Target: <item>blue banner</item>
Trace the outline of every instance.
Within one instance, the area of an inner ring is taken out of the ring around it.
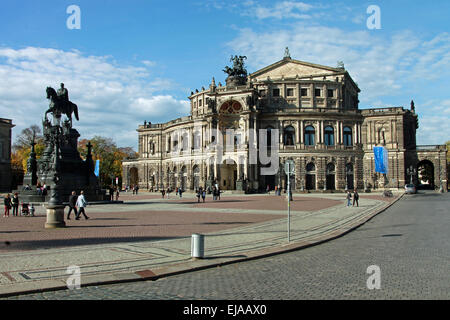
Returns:
[[[98,178],[99,175],[99,164],[100,160],[96,160],[96,163],[94,173]]]
[[[384,147],[375,147],[373,148],[374,152],[375,168],[375,172],[378,172],[384,174],[388,174],[388,152],[386,148]]]

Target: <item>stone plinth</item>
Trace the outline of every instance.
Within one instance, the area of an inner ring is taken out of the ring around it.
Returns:
[[[61,205],[57,206],[48,206],[47,209],[47,220],[45,224],[45,228],[48,229],[61,228],[65,228],[66,226],[64,219],[64,205]]]

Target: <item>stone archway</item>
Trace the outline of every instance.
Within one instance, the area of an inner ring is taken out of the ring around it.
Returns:
[[[181,170],[180,171],[180,187],[182,190],[186,190],[187,184],[187,170],[186,166],[182,166]]]
[[[316,188],[316,167],[314,163],[311,162],[306,165],[306,174],[305,179],[306,183],[305,188],[306,186],[306,190],[315,190]]]
[[[326,169],[326,189],[329,190],[335,190],[335,167],[334,163],[328,163]]]
[[[193,170],[193,189],[196,190],[200,187],[200,167],[198,165],[194,165]]]
[[[434,174],[435,170],[433,162],[429,160],[421,160],[417,165],[417,177],[418,185],[423,189],[429,189],[433,190],[435,187],[435,178]],[[409,178],[407,181],[408,181],[409,184]]]
[[[138,168],[134,167],[131,167],[129,173],[130,180],[130,185],[137,185],[139,183],[139,179]]]
[[[227,159],[229,160],[224,160],[224,161],[220,167],[220,178],[219,185],[220,189],[225,190],[236,190],[237,172],[237,165],[235,161],[231,159]]]

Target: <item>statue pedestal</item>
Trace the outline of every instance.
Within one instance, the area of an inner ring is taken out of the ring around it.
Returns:
[[[48,229],[61,228],[65,228],[66,226],[64,219],[64,207],[65,206],[62,205],[58,206],[48,206],[47,209],[47,220],[45,224],[45,228]]]

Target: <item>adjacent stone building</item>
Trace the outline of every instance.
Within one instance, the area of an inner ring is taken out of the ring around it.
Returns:
[[[12,124],[12,120],[8,119],[0,118],[0,192],[7,192],[11,191],[11,181],[12,177],[11,168],[11,150],[12,132],[12,128],[15,126]]]
[[[180,187],[187,190],[218,184],[222,190],[266,190],[267,186],[272,190],[276,185],[286,188],[286,175],[283,170],[286,160],[294,160],[295,172],[290,184],[295,191],[313,190],[330,192],[334,190],[384,188],[403,188],[411,179],[409,170],[410,166],[420,172],[425,167],[433,172],[433,178],[427,181],[433,188],[447,182],[445,146],[416,146],[416,131],[418,127],[418,118],[412,101],[409,110],[402,107],[391,108],[359,109],[358,95],[360,90],[342,64],[335,68],[291,59],[287,50],[285,58],[275,63],[248,75],[243,67],[243,57],[235,57],[233,70],[227,66],[225,71],[229,74],[226,85],[216,84],[214,78],[208,88],[196,89],[189,97],[191,109],[190,115],[164,123],[156,124],[146,122],[138,127],[139,145],[139,159],[123,162],[123,181],[129,185],[139,184],[141,188],[156,189]],[[375,174],[373,146],[385,146],[389,153],[389,174]],[[259,152],[267,147],[269,155],[276,154],[278,171],[269,174],[261,174],[269,165]],[[417,185],[419,176],[415,174],[412,178]],[[226,130],[232,130],[231,138],[227,138]]]

